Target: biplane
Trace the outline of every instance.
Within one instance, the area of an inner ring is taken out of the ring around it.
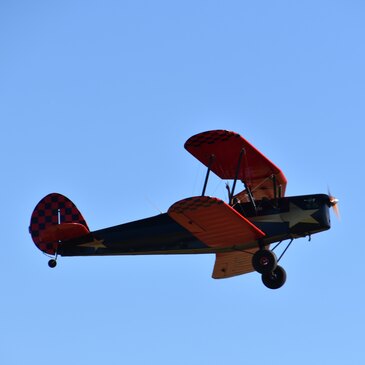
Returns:
[[[46,196],[37,204],[32,214],[29,230],[35,245],[51,258],[47,264],[52,268],[56,266],[58,256],[148,255],[159,254],[216,254],[212,277],[216,279],[227,278],[256,271],[261,275],[263,284],[270,289],[277,289],[283,286],[286,280],[286,271],[278,264],[294,239],[312,235],[330,229],[330,207],[336,207],[338,200],[329,194],[319,194],[285,197],[287,181],[282,171],[245,139],[236,133],[224,130],[212,130],[195,135],[187,140],[184,147],[203,164],[208,167],[201,195],[187,198],[174,203],[166,213],[144,219],[90,232],[86,221],[73,202],[61,194],[53,193]],[[227,184],[228,198],[227,202],[215,197],[206,196],[206,190],[210,173],[214,173],[221,179],[232,180],[231,187]],[[274,252],[277,247],[285,241],[287,245],[279,257]],[[236,185],[243,183],[243,190],[236,193]]]

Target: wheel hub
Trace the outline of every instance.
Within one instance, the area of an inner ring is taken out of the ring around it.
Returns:
[[[267,266],[269,263],[269,259],[266,257],[262,257],[260,260],[260,264],[263,266]]]

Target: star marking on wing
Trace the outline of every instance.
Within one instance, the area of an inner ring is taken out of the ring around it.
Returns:
[[[98,240],[94,239],[93,241],[82,244],[77,245],[83,247],[87,247],[94,248],[96,250],[100,248],[105,248],[107,247],[103,244],[104,242],[104,240]]]
[[[258,216],[251,219],[254,222],[283,223],[289,223],[289,229],[296,225],[300,223],[318,224],[319,223],[316,219],[311,216],[319,210],[317,209],[309,210],[305,210],[292,203],[290,203],[289,207],[289,211],[278,214]]]

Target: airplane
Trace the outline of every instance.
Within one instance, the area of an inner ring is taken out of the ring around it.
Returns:
[[[212,130],[195,135],[188,139],[184,146],[186,150],[207,167],[203,189],[200,196],[189,197],[172,204],[168,211],[155,216],[91,232],[85,220],[73,202],[61,194],[52,193],[44,197],[36,206],[32,214],[29,231],[36,246],[51,258],[47,264],[52,268],[56,267],[58,256],[148,255],[163,254],[215,254],[215,262],[212,275],[214,279],[227,278],[256,271],[260,274],[264,285],[271,289],[277,289],[283,286],[286,280],[286,272],[279,262],[294,240],[327,230],[331,227],[329,208],[333,207],[337,216],[338,212],[338,199],[328,194],[317,194],[285,197],[287,181],[282,171],[245,139],[237,133],[224,130]],[[211,171],[223,180],[234,180],[231,188],[227,183],[228,197],[227,202],[215,197],[206,196],[206,189]],[[274,251],[283,241],[289,241],[278,258]],[[243,190],[236,194],[235,190],[238,182],[243,184]]]

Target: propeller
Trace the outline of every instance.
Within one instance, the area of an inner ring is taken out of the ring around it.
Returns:
[[[340,220],[340,215],[338,203],[339,203],[339,200],[331,194],[329,190],[328,189],[329,203],[330,207],[332,207],[335,214],[338,219]]]

